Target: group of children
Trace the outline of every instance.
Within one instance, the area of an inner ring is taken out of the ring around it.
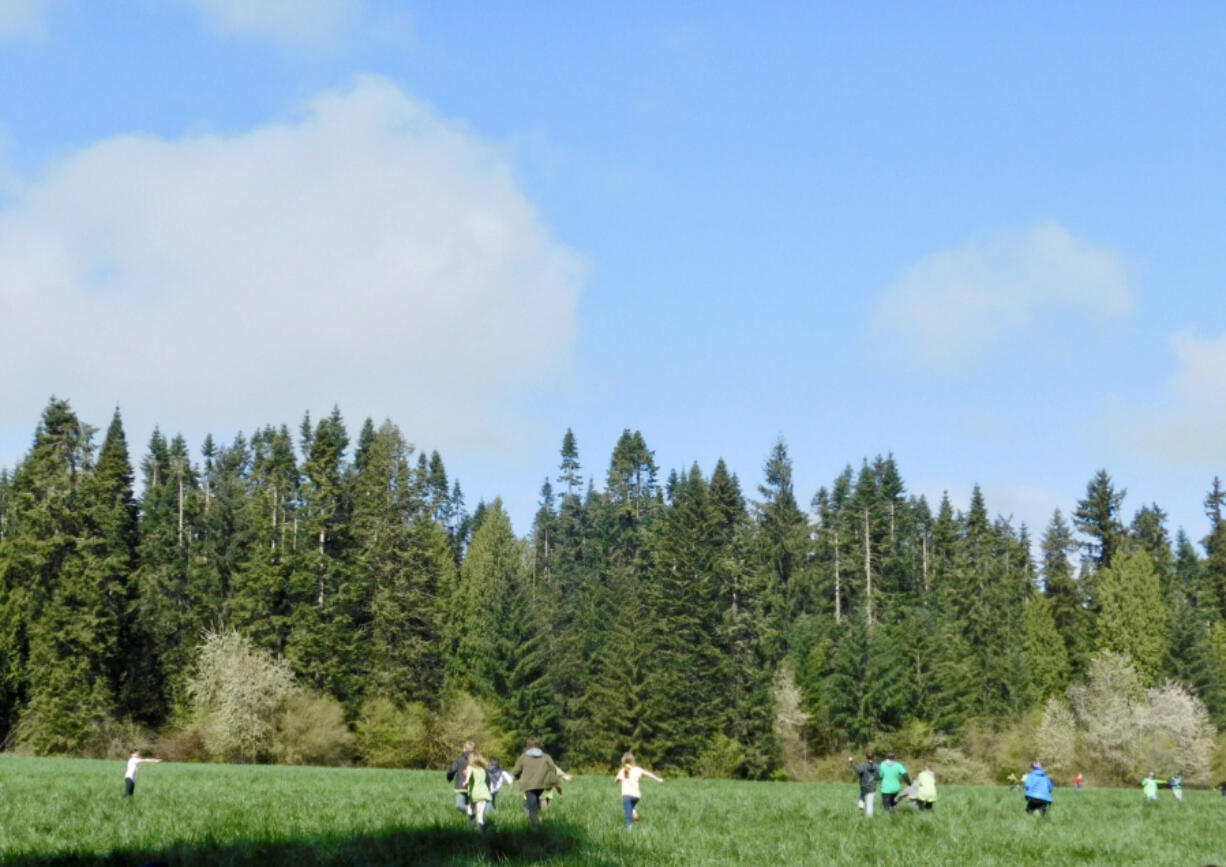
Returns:
[[[904,764],[897,762],[895,752],[888,752],[885,761],[877,765],[873,751],[868,751],[862,763],[856,763],[855,758],[849,755],[848,760],[860,780],[858,807],[867,818],[873,816],[875,799],[878,783],[880,784],[883,805],[888,813],[893,813],[899,803],[910,804],[921,810],[932,810],[937,799],[935,775],[931,765],[926,765],[913,782]]]
[[[464,752],[448,767],[447,778],[455,783],[456,808],[468,817],[470,826],[482,830],[486,827],[486,812],[495,808],[497,794],[504,786],[509,789],[516,781],[514,774],[500,766],[497,757],[487,762],[471,741],[464,744]],[[535,741],[530,741],[529,748],[516,766],[517,770],[526,758],[545,765],[547,773],[541,774],[539,768],[531,771],[534,781],[527,781],[527,770],[521,784],[530,820],[535,828],[538,823],[538,812],[546,812],[552,799],[562,791],[561,782],[573,780],[572,775],[556,767]],[[626,828],[630,830],[639,818],[636,808],[641,798],[640,780],[645,777],[662,784],[663,779],[636,764],[633,754],[628,752],[623,755],[614,780],[620,791]]]

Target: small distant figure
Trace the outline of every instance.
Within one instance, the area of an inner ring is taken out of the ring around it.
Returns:
[[[501,766],[498,758],[494,757],[490,761],[488,771],[491,796],[489,810],[494,810],[496,806],[497,795],[504,785],[510,786],[514,782],[514,778],[509,771]]]
[[[1167,784],[1175,799],[1181,803],[1183,800],[1183,779],[1182,775],[1177,774],[1172,776],[1168,779]]]
[[[139,765],[143,763],[160,763],[162,759],[141,757],[138,750],[132,752],[127,762],[125,774],[125,787],[124,798],[133,797]]]
[[[485,830],[485,811],[492,798],[489,782],[488,762],[478,753],[474,752],[469,757],[464,773],[464,782],[466,794],[471,807],[469,817],[470,827],[475,827],[479,830]]]
[[[558,779],[553,787],[548,788],[542,791],[540,802],[542,812],[547,811],[551,805],[554,798],[562,793],[562,781],[570,782],[574,777],[558,767]]]
[[[621,757],[621,765],[613,780],[620,785],[625,823],[626,830],[633,830],[633,823],[639,819],[636,807],[641,798],[641,794],[639,782],[642,777],[646,777],[660,783],[664,783],[663,779],[638,766],[632,753],[628,752]]]
[[[935,775],[931,765],[925,765],[924,770],[917,775],[916,782],[915,803],[920,810],[930,810],[934,807],[937,797]]]
[[[909,785],[912,781],[904,765],[896,761],[895,753],[891,751],[887,753],[886,761],[879,765],[877,777],[881,782],[881,791],[883,804],[887,813],[894,813],[898,797],[904,783]]]
[[[456,809],[467,817],[471,817],[471,805],[469,801],[465,784],[465,772],[470,756],[475,750],[475,744],[470,740],[465,742],[462,753],[454,760],[448,768],[446,774],[447,781],[454,783],[455,803]]]
[[[1075,775],[1073,781],[1073,785],[1075,792],[1080,792],[1083,780],[1083,775],[1079,770]]]
[[[1027,804],[1025,809],[1028,814],[1038,812],[1041,818],[1045,818],[1048,807],[1052,804],[1053,785],[1040,762],[1034,761],[1031,769],[1022,779]]]
[[[535,738],[528,738],[524,752],[518,759],[511,772],[525,798],[525,806],[531,825],[535,829],[540,827],[540,800],[542,792],[558,785],[558,770],[552,758],[541,749],[539,740]]]
[[[1017,775],[1011,772],[1007,777],[1008,789],[1009,791],[1013,791],[1019,789],[1019,779]]]
[[[1226,779],[1225,781],[1220,782],[1218,787],[1222,797],[1226,797]]]
[[[1152,772],[1141,780],[1141,784],[1146,802],[1157,802],[1158,798],[1158,790],[1162,782],[1157,778],[1155,773]]]
[[[864,762],[857,764],[852,756],[847,757],[849,762],[859,779],[859,792],[858,807],[866,817],[872,817],[874,813],[874,806],[877,784],[877,771],[878,767],[874,760],[874,755],[873,751],[866,751]]]

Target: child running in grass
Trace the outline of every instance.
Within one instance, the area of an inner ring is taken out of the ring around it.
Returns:
[[[469,757],[463,780],[470,807],[470,827],[475,826],[482,831],[485,826],[485,811],[492,798],[490,787],[488,764],[485,758],[478,753],[473,753]]]
[[[558,780],[553,787],[548,788],[541,793],[540,802],[542,812],[547,811],[551,805],[554,798],[562,793],[562,782],[568,782],[572,780],[573,776],[562,769],[558,767]]]
[[[935,776],[931,765],[926,765],[924,769],[917,775],[916,784],[915,803],[920,810],[931,810],[937,799],[937,794]]]
[[[1157,778],[1155,773],[1151,772],[1150,774],[1142,779],[1141,784],[1146,802],[1158,802],[1158,791],[1161,781]]]
[[[646,777],[660,783],[664,783],[663,779],[638,766],[632,753],[628,752],[622,756],[621,765],[614,779],[619,785],[622,798],[626,830],[633,830],[633,822],[639,819],[636,807],[641,798],[639,782],[642,777]]]
[[[509,771],[500,766],[499,758],[495,757],[490,760],[488,771],[491,797],[489,809],[493,811],[496,807],[497,795],[504,785],[509,785],[514,782],[514,778]]]
[[[125,777],[125,798],[131,797],[134,793],[135,784],[139,765],[143,763],[160,763],[162,759],[141,757],[139,751],[133,751],[130,756],[126,766]]]

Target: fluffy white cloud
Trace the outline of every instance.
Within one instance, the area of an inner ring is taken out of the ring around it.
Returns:
[[[96,143],[23,187],[0,215],[0,427],[31,428],[51,392],[70,398],[100,424],[117,401],[129,420],[193,432],[250,429],[258,423],[296,420],[307,407],[322,412],[338,401],[348,416],[391,416],[414,438],[443,447],[498,444],[518,433],[515,399],[555,384],[571,352],[584,266],[578,255],[557,243],[516,184],[504,155],[379,79],[365,79],[350,90],[318,96],[301,118],[233,136],[197,136],[174,141],[130,135]]]
[[[45,15],[57,0],[0,0],[0,38],[26,36],[38,33],[43,27]]]
[[[1179,361],[1179,368],[1167,385],[1166,392],[1154,405],[1130,408],[1117,414],[1110,422],[1111,429],[1128,440],[1136,451],[1158,460],[1164,465],[1196,467],[1217,464],[1226,459],[1226,357],[1226,334],[1215,337],[1202,337],[1190,330],[1172,336],[1172,346]]]
[[[247,34],[288,40],[294,42],[317,42],[338,32],[362,10],[360,0],[177,0],[182,4],[195,8],[208,26],[221,32]]]
[[[1058,224],[1048,223],[1022,232],[1008,232],[959,249],[937,252],[917,262],[877,299],[873,324],[879,334],[900,342],[924,361],[940,368],[973,359],[998,340],[1025,332],[1044,314],[1124,317],[1133,308],[1126,264],[1117,253],[1079,240]]]

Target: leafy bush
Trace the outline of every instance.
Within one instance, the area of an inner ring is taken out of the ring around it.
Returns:
[[[461,692],[453,692],[447,696],[430,726],[429,747],[426,758],[427,766],[440,768],[445,767],[455,758],[464,742],[470,740],[476,744],[478,751],[487,756],[496,756],[504,754],[510,746],[506,733],[496,722],[496,712],[492,707],[468,694]]]
[[[209,756],[203,737],[198,729],[190,728],[161,735],[157,743],[156,750],[156,756],[170,762],[203,762],[208,760]]]
[[[775,712],[774,732],[780,748],[783,770],[786,779],[801,780],[812,780],[814,776],[812,757],[803,733],[810,716],[802,708],[802,695],[790,667],[785,663],[776,671],[771,690]],[[773,772],[771,778],[776,778]]]
[[[1071,710],[1066,702],[1057,696],[1053,696],[1047,701],[1037,733],[1038,749],[1038,757],[1043,761],[1050,776],[1054,778],[1071,778],[1076,771],[1077,737],[1076,721]]]
[[[250,641],[233,630],[208,633],[199,650],[197,664],[186,685],[193,720],[211,757],[231,761],[259,761],[271,755],[280,718],[294,689],[292,673],[287,665],[267,652],[256,648]]]
[[[694,770],[697,775],[710,778],[732,778],[740,775],[745,761],[745,751],[743,745],[721,732],[713,736],[697,759]]]
[[[306,690],[298,689],[291,694],[278,721],[271,752],[278,763],[300,765],[338,765],[350,763],[354,756],[354,736],[345,722],[343,710],[335,699]]]
[[[359,755],[365,765],[373,767],[422,767],[428,763],[430,751],[430,735],[432,720],[429,712],[421,703],[412,703],[402,709],[387,697],[377,696],[368,699],[363,703],[357,724],[355,744]]]

